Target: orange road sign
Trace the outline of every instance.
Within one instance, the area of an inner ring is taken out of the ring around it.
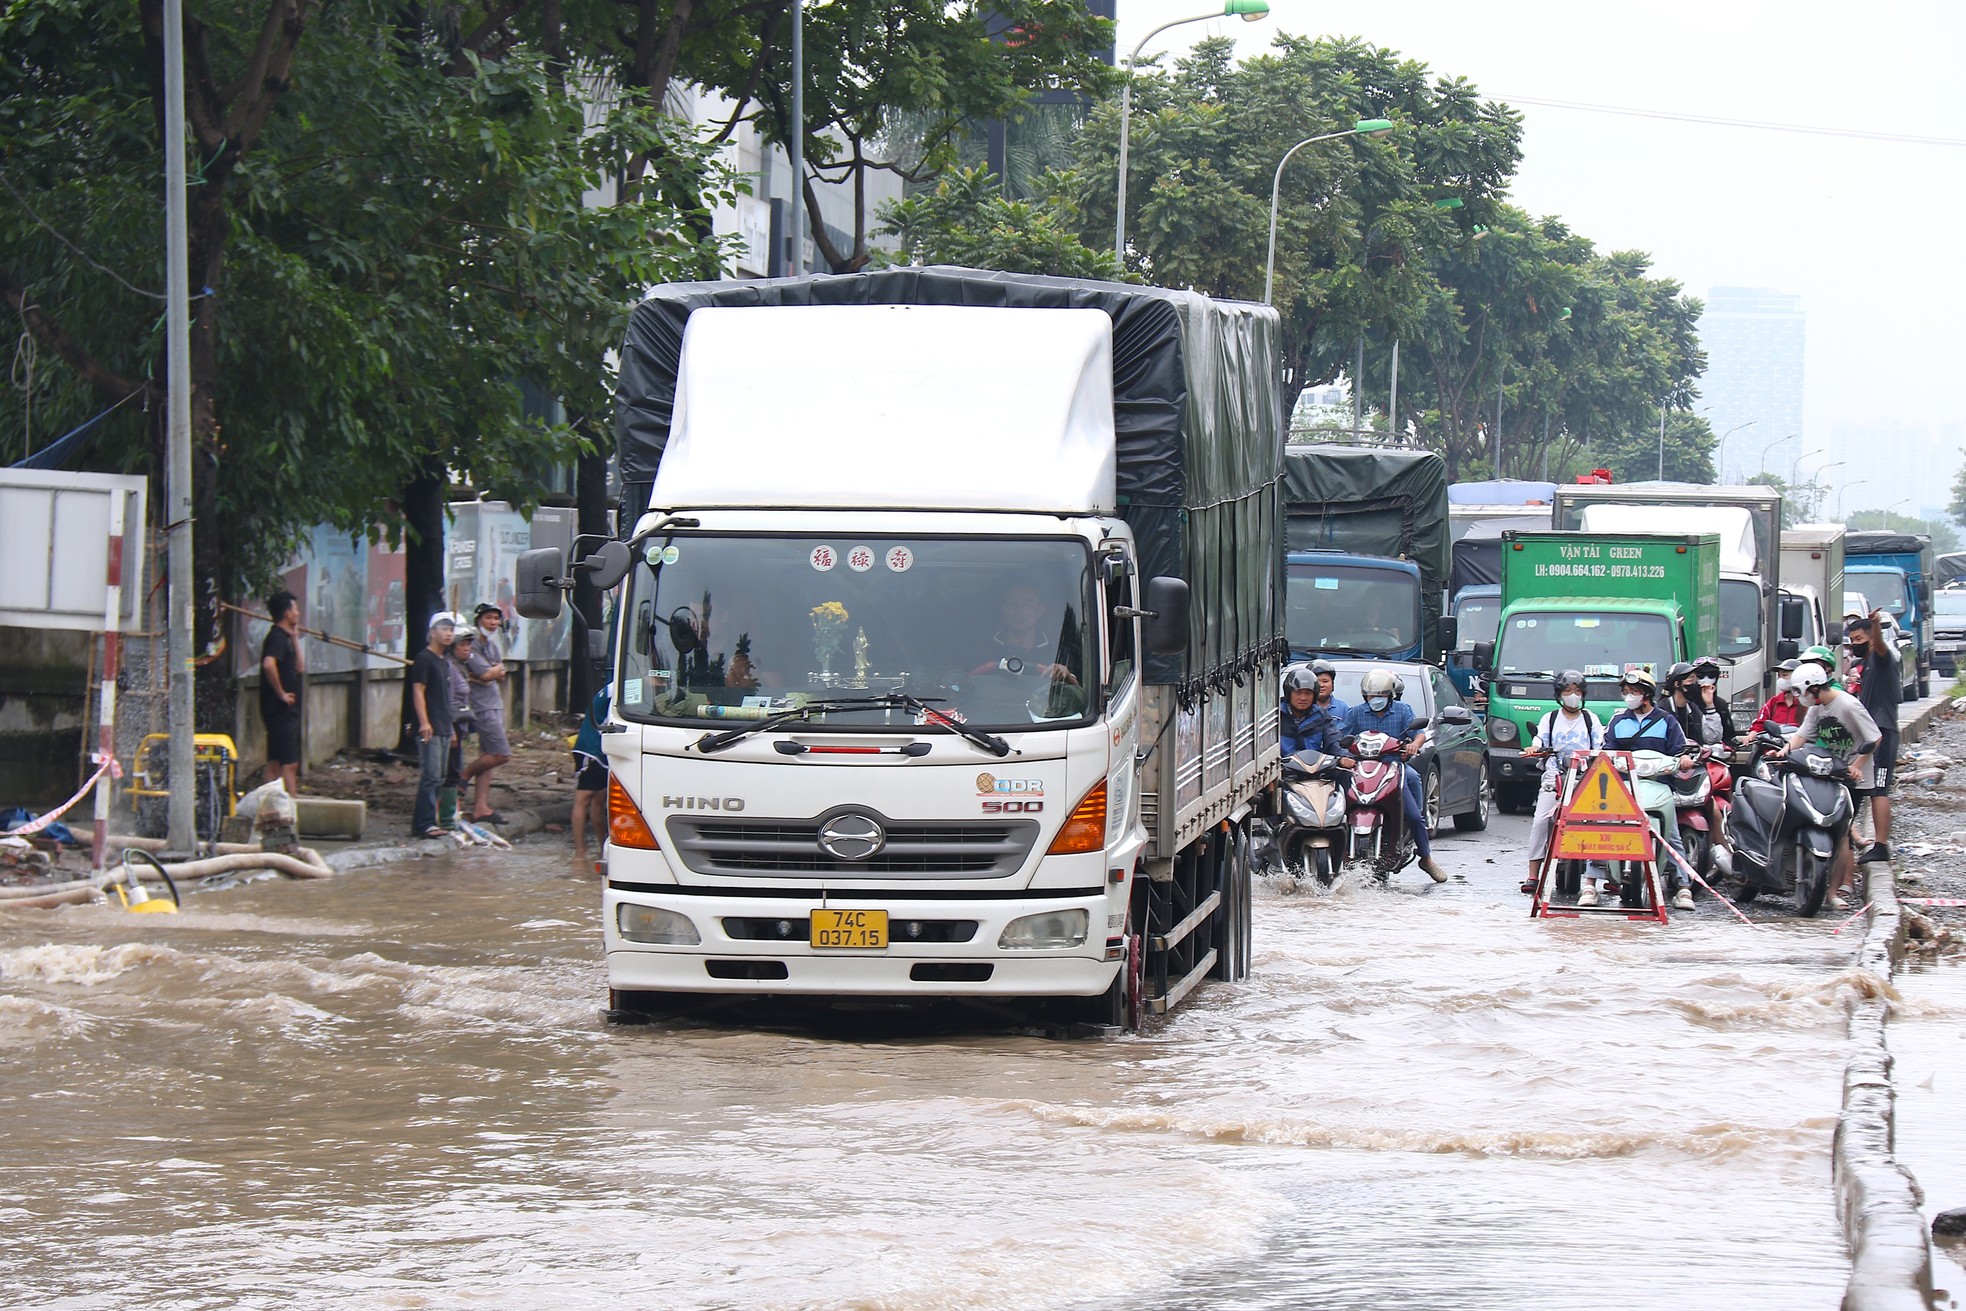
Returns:
[[[1573,822],[1559,824],[1553,850],[1554,858],[1562,860],[1601,860],[1648,861],[1653,858],[1650,826],[1639,827],[1626,824],[1605,827],[1587,826]]]
[[[1560,816],[1559,824],[1649,824],[1626,784],[1606,757],[1598,756],[1593,761]]]

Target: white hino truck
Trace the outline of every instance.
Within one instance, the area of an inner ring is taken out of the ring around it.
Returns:
[[[1175,1006],[1206,979],[1241,979],[1249,967],[1252,856],[1248,820],[1278,770],[1277,694],[1283,649],[1276,545],[1282,447],[1273,310],[1193,294],[943,267],[855,275],[659,287],[633,312],[620,359],[616,437],[624,495],[621,537],[576,564],[604,588],[618,583],[611,710],[600,729],[609,770],[604,902],[606,970],[616,1019],[665,1008],[681,994],[1033,1002],[1036,1010],[1129,1027]],[[572,579],[551,550],[521,563],[520,613],[551,616]]]

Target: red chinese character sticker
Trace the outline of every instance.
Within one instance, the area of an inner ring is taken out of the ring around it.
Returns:
[[[838,562],[837,552],[831,546],[822,544],[813,548],[808,558],[813,569],[820,572],[828,572],[835,568]]]
[[[874,567],[876,557],[871,547],[864,545],[851,546],[847,553],[847,564],[852,571],[863,573],[869,571]]]
[[[886,565],[889,570],[896,573],[903,573],[911,569],[914,562],[914,555],[909,547],[896,545],[887,552],[885,558]]]

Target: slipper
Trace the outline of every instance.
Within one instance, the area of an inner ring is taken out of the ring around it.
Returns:
[[[495,811],[484,815],[475,815],[470,817],[470,822],[474,824],[488,824],[501,825],[507,822],[505,818],[501,813]]]
[[[433,826],[422,831],[419,836],[425,839],[439,839],[451,836],[451,830],[438,826]]]

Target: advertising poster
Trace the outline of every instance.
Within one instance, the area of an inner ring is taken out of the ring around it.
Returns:
[[[271,625],[264,620],[235,614],[237,622],[234,631],[235,672],[242,677],[252,674],[260,667],[261,649]],[[304,555],[293,562],[282,573],[279,587],[298,597],[304,624],[308,612],[310,571]],[[264,613],[266,595],[249,597],[238,604],[257,613]],[[302,654],[309,662],[308,668],[313,670],[312,655],[317,643],[304,643]]]
[[[403,553],[372,545],[367,558],[367,643],[375,649],[406,657],[406,576]],[[390,667],[392,663],[371,657],[371,667]]]
[[[340,530],[320,526],[311,531],[307,555],[310,569],[309,592],[303,600],[303,626],[359,643],[366,637],[367,546]],[[306,639],[305,655],[310,671],[321,673],[353,670],[364,660],[360,652],[313,638]]]

